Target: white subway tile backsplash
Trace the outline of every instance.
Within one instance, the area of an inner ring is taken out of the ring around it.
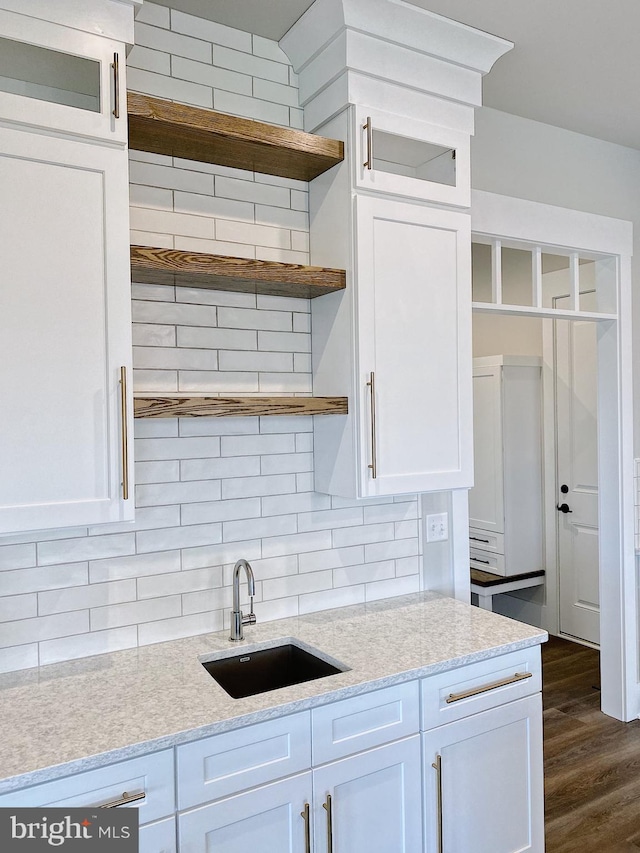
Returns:
[[[51,565],[65,561],[82,561],[135,554],[135,533],[129,533],[115,534],[91,536],[75,539],[59,540],[52,542],[42,542],[37,544],[38,565],[43,566]]]
[[[198,437],[160,438],[141,439],[136,442],[136,458],[141,461],[187,459],[196,459],[220,456],[220,438],[216,436]]]
[[[224,457],[217,459],[191,460],[185,460],[180,463],[181,479],[186,481],[209,478],[214,479],[220,479],[257,476],[260,474],[260,458],[255,456],[238,456],[236,457]]]
[[[91,562],[89,568],[89,578],[91,584],[96,584],[123,579],[136,578],[163,573],[180,571],[181,557],[179,550],[165,550],[160,553],[144,554],[140,553],[129,557],[100,560]]]
[[[368,602],[396,596],[419,592],[419,579],[417,575],[406,576],[406,577],[377,581],[365,584],[365,600]]]
[[[290,312],[282,311],[266,311],[262,310],[227,307],[219,307],[218,312],[218,326],[237,329],[254,329],[258,330],[268,329],[280,332],[290,332],[292,328],[292,317]],[[291,351],[275,347],[263,347],[272,351]],[[288,336],[283,334],[278,336],[288,341]],[[259,330],[258,339],[263,334],[269,334]]]
[[[39,615],[48,615],[128,602],[136,601],[136,579],[129,579],[120,581],[101,583],[93,583],[81,586],[55,590],[39,592],[37,596]]]
[[[235,29],[209,20],[193,16],[172,8],[171,15],[171,30],[181,33],[241,51],[252,53],[252,37],[250,33]]]
[[[0,545],[0,571],[25,568],[36,565],[36,545],[32,543],[27,544],[11,545]]]
[[[0,538],[0,645],[0,671],[29,667],[228,627],[233,564],[242,556],[254,564],[259,621],[374,600],[420,588],[418,509],[416,496],[355,501],[313,493],[313,418],[275,417],[148,419],[135,421],[136,521]],[[226,291],[133,283],[134,387],[139,390],[230,395],[312,393],[310,300]],[[146,152],[130,151],[132,241],[137,244],[289,263],[309,263],[308,185],[301,181]],[[129,87],[134,91],[291,127],[302,127],[302,110],[298,109],[297,79],[278,43],[146,1],[136,22],[137,39],[129,61]]]
[[[170,12],[169,8],[150,2],[150,0],[145,0],[143,6],[138,9],[136,16],[136,24],[141,23],[149,24],[158,27],[162,27],[166,29],[170,29]]]
[[[38,642],[34,642],[29,644],[12,646],[0,650],[0,673],[37,667],[39,662],[38,653]]]
[[[199,107],[212,109],[213,103],[213,98],[211,89],[202,85],[139,69],[130,68],[127,75],[128,88],[132,91],[139,92],[173,101],[180,102]]]
[[[223,619],[221,611],[217,611],[166,619],[153,622],[149,622],[138,627],[138,645],[142,646],[162,642],[168,641],[203,633],[207,633],[221,630],[223,626]]]
[[[137,550],[140,555],[151,552],[159,552],[177,548],[187,548],[197,546],[221,543],[222,529],[221,524],[202,524],[160,530],[136,533]]]
[[[174,77],[239,94],[251,96],[253,87],[251,76],[187,59],[175,56],[172,60],[172,71]]]
[[[299,107],[299,99],[298,88],[288,85],[288,82],[284,84],[261,79],[254,79],[253,92],[254,97],[297,108]]]
[[[178,503],[183,504],[205,501],[216,501],[220,499],[221,491],[220,481],[214,480],[203,480],[201,481],[194,481],[140,485],[136,486],[136,505],[141,507],[174,504]]]
[[[17,595],[0,597],[0,622],[27,619],[38,616],[38,599],[35,593]]]
[[[132,648],[137,645],[138,634],[136,625],[123,628],[87,633],[77,636],[54,640],[50,640],[40,643],[40,665],[44,665]]]
[[[365,600],[365,590],[364,586],[352,586],[336,589],[329,589],[318,592],[303,594],[299,595],[299,614],[311,613],[333,608],[349,606],[363,603]]]
[[[260,517],[260,498],[248,498],[233,500],[218,500],[210,502],[190,504],[182,507],[182,525],[198,524],[221,521],[256,519]],[[231,541],[224,532],[223,526],[223,537],[225,541]],[[253,538],[258,535],[254,534],[245,538]]]
[[[222,585],[222,567],[210,567],[189,571],[183,571],[161,575],[149,576],[137,579],[138,596],[140,600],[157,598],[163,596],[170,596],[202,590],[208,590],[218,588]]]
[[[210,63],[212,56],[211,44],[201,39],[178,33],[136,22],[135,35],[136,44],[151,48],[168,54],[186,57],[206,63]]]
[[[17,645],[22,645],[49,639],[80,634],[89,631],[89,614],[88,610],[74,612],[73,620],[69,618],[67,614],[60,614],[0,623],[0,648]]]
[[[247,56],[238,51],[232,50],[214,43],[213,50],[213,64],[221,67],[246,73],[252,76],[288,85],[288,66],[280,62],[276,62],[257,56]]]
[[[277,42],[255,34],[253,34],[253,54],[276,62],[280,62],[289,67],[289,60],[287,56],[279,46]]]
[[[255,477],[246,477],[224,480],[222,482],[222,499],[230,499],[246,497],[254,497],[283,494],[288,494],[296,489],[295,475],[291,474],[284,475],[263,475]]]
[[[135,482],[137,486],[150,483],[166,483],[176,481],[180,479],[180,464],[178,460],[169,460],[171,461],[149,462],[135,462]]]
[[[127,69],[135,68],[168,76],[171,74],[171,59],[168,54],[139,45],[135,45],[127,57]]]

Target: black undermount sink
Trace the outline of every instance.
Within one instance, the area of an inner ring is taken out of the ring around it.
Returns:
[[[287,641],[279,645],[255,651],[248,649],[241,654],[203,661],[202,665],[224,690],[233,698],[242,698],[309,681],[346,671],[347,667],[334,665],[291,642]]]

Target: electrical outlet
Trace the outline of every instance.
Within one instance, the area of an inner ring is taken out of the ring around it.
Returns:
[[[448,513],[445,512],[437,514],[427,515],[426,519],[427,537],[427,542],[445,541],[449,538],[448,523]]]

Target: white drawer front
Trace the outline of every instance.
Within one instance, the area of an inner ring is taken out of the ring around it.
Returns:
[[[141,828],[139,835],[139,853],[177,853],[176,827],[175,816],[167,819],[149,824]]]
[[[494,574],[504,576],[506,575],[505,560],[503,555],[480,550],[476,548],[470,548],[470,564],[471,568],[479,569]]]
[[[542,686],[540,646],[529,648],[428,677],[422,680],[422,730],[427,731],[433,728],[541,691]],[[530,673],[531,677],[515,679],[517,675]]]
[[[178,803],[180,810],[213,800],[308,769],[311,763],[310,724],[309,712],[303,712],[215,736],[179,747],[177,751]]]
[[[484,551],[488,551],[493,553],[504,554],[504,534],[500,533],[496,533],[476,528],[469,528],[469,542],[470,548]]]
[[[387,688],[321,707],[312,711],[313,753],[314,766],[399,739],[417,732],[419,727],[419,683],[415,681]]]
[[[97,807],[121,799],[125,792],[129,795],[145,792],[145,798],[131,803],[131,807],[139,808],[139,821],[141,825],[172,814],[175,810],[173,750],[170,749],[121,762],[10,793],[0,797],[0,807],[79,807],[88,806]]]

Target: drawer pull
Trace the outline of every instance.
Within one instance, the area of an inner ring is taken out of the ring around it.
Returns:
[[[528,671],[523,673],[515,673],[513,676],[462,692],[449,694],[446,699],[446,703],[448,704],[477,695],[514,683],[531,678],[534,674]]]
[[[101,808],[116,808],[133,802],[143,800],[146,796],[146,792],[142,792],[138,794],[129,794],[125,791],[120,799],[109,802],[102,805]]]
[[[486,560],[478,558],[472,555],[471,560],[474,562],[481,563],[489,565],[491,564],[489,560]]]
[[[475,536],[470,536],[469,538],[474,541],[482,542],[487,544],[491,541],[488,539],[482,538]]]
[[[332,798],[330,794],[327,794],[325,803],[323,803],[323,807],[326,811],[327,815],[326,817],[327,823],[327,853],[333,853],[333,843],[332,820]]]
[[[437,815],[438,853],[443,853],[443,819],[442,796],[443,792],[442,781],[442,758],[440,754],[436,754],[436,761],[432,765],[436,772],[437,778],[436,789],[437,811]]]
[[[305,841],[305,853],[311,853],[310,834],[310,806],[307,801],[304,805],[304,810],[300,814],[303,819],[304,823]]]
[[[368,170],[373,170],[373,134],[372,121],[371,117],[368,117],[366,122],[363,126],[363,128],[366,132],[367,158],[362,166]]]
[[[116,119],[120,118],[120,97],[119,74],[119,58],[118,53],[114,53],[113,62],[111,65],[113,71],[114,91],[114,108],[111,112]]]

